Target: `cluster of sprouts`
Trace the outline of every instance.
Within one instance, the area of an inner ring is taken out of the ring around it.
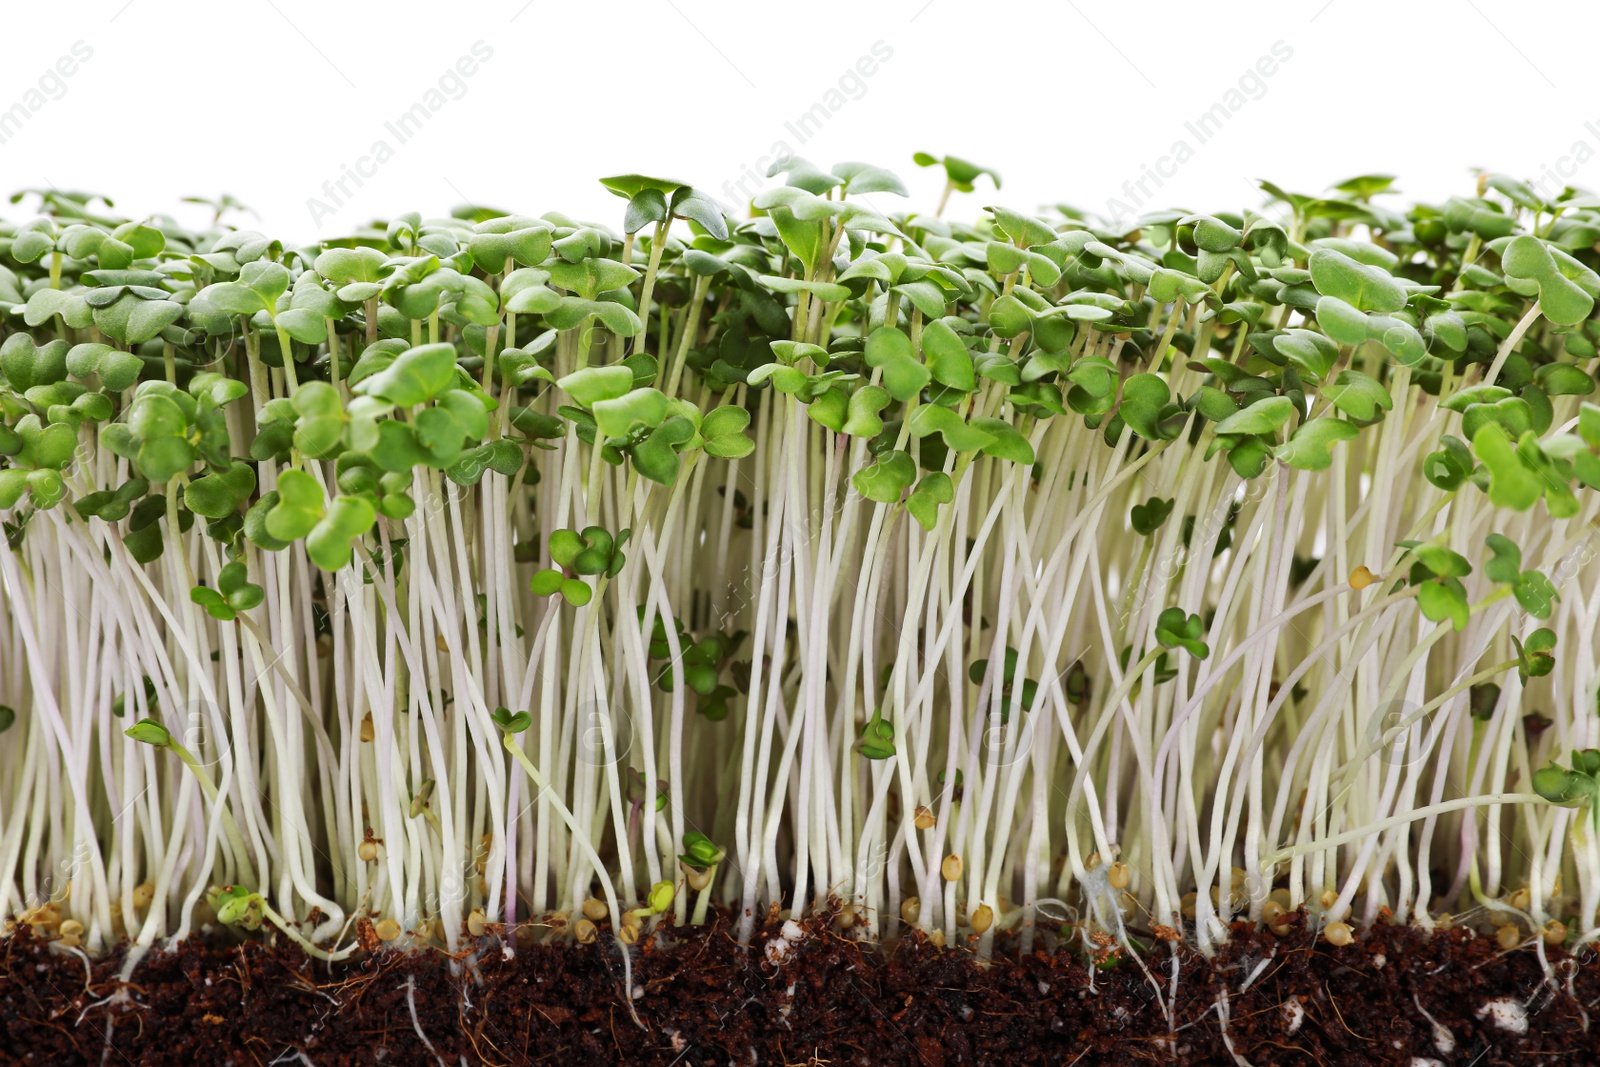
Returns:
[[[741,940],[770,920],[821,916],[864,940],[921,935],[983,954],[1065,945],[1106,966],[1165,939],[1213,952],[1236,919],[1347,943],[1371,922],[1494,924],[1510,948],[1600,937],[1599,565],[1600,408],[1590,406],[1600,333],[1600,199],[1569,189],[1553,200],[1499,174],[1443,204],[1390,208],[1389,178],[1366,176],[1311,197],[1266,184],[1257,211],[1153,214],[1120,226],[1066,209],[966,208],[970,223],[903,208],[903,183],[881,167],[784,160],[775,185],[737,211],[678,181],[613,177],[621,226],[467,208],[446,219],[408,215],[340,240],[298,247],[244,229],[122,219],[98,196],[30,193],[38,217],[0,231],[0,914],[72,948],[167,944],[203,930],[290,938],[322,958],[377,944],[458,946],[485,933],[632,944],[726,909]],[[919,156],[961,194],[999,179],[962,159]]]

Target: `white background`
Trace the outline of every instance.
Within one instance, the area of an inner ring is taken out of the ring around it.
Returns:
[[[1600,101],[1589,51],[1600,38],[1600,5],[1532,0],[1284,0],[1240,3],[953,0],[726,2],[719,0],[463,0],[350,4],[316,0],[245,0],[224,4],[102,0],[90,3],[6,5],[0,114],[12,108],[13,126],[0,145],[0,192],[45,185],[109,193],[131,217],[161,211],[199,222],[204,214],[176,203],[182,195],[232,193],[259,214],[245,224],[294,241],[333,237],[366,221],[413,209],[436,215],[467,201],[538,215],[550,209],[619,226],[622,208],[594,179],[633,170],[689,180],[728,203],[755,189],[749,171],[778,145],[820,164],[866,160],[899,172],[921,206],[933,206],[943,175],[913,166],[912,152],[952,153],[998,169],[1005,186],[954,200],[951,213],[966,217],[992,201],[1027,210],[1062,201],[1107,214],[1109,202],[1216,210],[1258,206],[1257,176],[1306,193],[1364,171],[1396,172],[1406,196],[1436,199],[1472,189],[1474,166],[1505,171],[1553,190],[1565,181],[1600,187]],[[402,145],[384,125],[427,96],[479,40],[493,52],[469,77],[450,82],[424,129]],[[1155,186],[1147,176],[1140,204],[1125,190],[1182,139],[1194,154]],[[1203,145],[1184,124],[1229,100],[1241,104]],[[1277,41],[1293,56],[1229,98]],[[48,74],[79,41],[93,52],[68,79]],[[802,141],[788,125],[820,103],[828,116]],[[854,72],[875,45],[893,53],[865,79]],[[360,164],[369,174],[360,185],[324,186]],[[394,152],[383,164],[362,160],[380,139]]]

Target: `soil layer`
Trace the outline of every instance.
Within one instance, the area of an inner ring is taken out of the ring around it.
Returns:
[[[93,961],[22,934],[0,942],[0,1061],[7,1065],[184,1065],[387,1065],[523,1064],[782,1065],[790,1067],[1116,1064],[1403,1065],[1600,1064],[1600,961],[1550,954],[1556,980],[1548,983],[1534,948],[1503,952],[1494,939],[1458,929],[1426,938],[1413,929],[1381,925],[1337,949],[1298,928],[1283,940],[1240,926],[1226,949],[1211,962],[1182,946],[1162,942],[1145,962],[1162,985],[1159,996],[1137,960],[1093,968],[1066,951],[1000,958],[980,967],[969,953],[905,937],[889,952],[835,935],[819,922],[793,943],[772,922],[747,950],[731,939],[725,917],[703,928],[676,931],[674,945],[634,948],[633,1019],[625,1002],[616,943],[524,945],[508,960],[492,935],[455,962],[440,950],[376,951],[333,965],[312,961],[295,949],[250,942],[216,945],[193,939],[174,953],[147,955],[126,987],[118,986],[121,951]]]

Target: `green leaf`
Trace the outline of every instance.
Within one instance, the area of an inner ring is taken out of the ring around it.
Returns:
[[[1324,387],[1322,391],[1336,409],[1363,423],[1372,421],[1380,410],[1387,411],[1392,409],[1393,401],[1387,390],[1378,382],[1369,376],[1353,370],[1345,370],[1338,375],[1333,384]]]
[[[935,433],[941,433],[948,447],[958,452],[974,452],[984,449],[995,441],[995,437],[984,430],[970,425],[951,409],[932,404],[925,404],[918,407],[906,420],[906,427],[912,436],[920,439]]]
[[[305,538],[307,555],[321,570],[333,572],[350,564],[353,550],[353,542],[371,528],[377,514],[374,505],[365,498],[340,495],[334,498],[326,513]],[[280,477],[280,494],[284,488]]]
[[[906,487],[916,478],[916,467],[910,456],[902,451],[890,451],[879,457],[873,464],[856,472],[852,477],[852,483],[861,496],[885,504],[898,503]]]
[[[589,367],[564,376],[557,381],[557,385],[581,405],[590,408],[602,401],[618,399],[632,390],[634,381],[631,369],[619,364],[602,367]]]
[[[1478,429],[1472,438],[1473,451],[1488,470],[1490,482],[1488,492],[1491,503],[1518,511],[1526,511],[1543,496],[1543,487],[1536,474],[1525,465],[1502,428],[1497,423],[1490,423]]]
[[[651,387],[633,389],[619,397],[594,401],[591,408],[600,432],[608,437],[622,437],[637,425],[653,429],[666,417],[669,399],[659,390]]]
[[[1284,396],[1270,396],[1257,401],[1216,425],[1215,432],[1220,435],[1245,434],[1275,434],[1297,413],[1293,401]]]
[[[977,387],[971,355],[957,333],[942,321],[934,320],[924,326],[921,336],[922,349],[931,377],[945,387],[963,392],[973,392]]]
[[[892,723],[882,718],[881,711],[875,710],[873,716],[862,727],[855,748],[863,757],[872,760],[883,760],[893,758],[897,752],[894,742],[895,731]]]
[[[1600,294],[1600,276],[1566,253],[1530,235],[1524,234],[1513,238],[1501,252],[1501,265],[1509,279],[1525,279],[1536,285],[1542,314],[1552,322],[1563,325],[1579,324],[1592,312],[1596,296]]]
[[[916,360],[909,337],[894,326],[883,326],[873,331],[866,341],[865,357],[868,367],[881,369],[883,385],[895,399],[905,402],[915,399],[931,378],[929,370]]]
[[[307,536],[324,517],[325,502],[322,489],[313,476],[303,471],[291,469],[279,474],[276,492],[278,499],[276,506],[266,515],[265,530],[271,537],[284,542],[291,542]]]
[[[906,501],[906,508],[926,531],[932,531],[937,523],[937,513],[939,505],[951,502],[954,496],[954,490],[950,477],[942,472],[934,472],[923,477]]]
[[[1163,409],[1170,401],[1170,392],[1166,381],[1156,374],[1147,372],[1131,376],[1123,385],[1123,396],[1118,412],[1123,420],[1139,436],[1147,440],[1164,440],[1167,436],[1161,425],[1160,417]]]
[[[1133,505],[1130,512],[1130,520],[1134,531],[1142,536],[1148,536],[1160,528],[1171,514],[1175,503],[1175,499],[1156,497],[1151,497],[1146,503]]]
[[[1185,614],[1181,608],[1165,608],[1158,617],[1155,630],[1156,639],[1163,646],[1169,648],[1183,648],[1196,658],[1205,660],[1209,655],[1209,647],[1201,638],[1204,632],[1204,622],[1198,614]]]
[[[1407,291],[1400,281],[1382,267],[1362,263],[1332,248],[1318,248],[1311,253],[1308,264],[1318,293],[1336,298],[1364,312],[1391,312],[1401,310],[1407,304]]]
[[[1488,534],[1485,542],[1492,554],[1491,560],[1485,564],[1484,572],[1487,577],[1498,583],[1514,583],[1520,580],[1522,555],[1519,547],[1506,536],[1496,533]]]
[[[983,454],[1025,465],[1032,465],[1036,460],[1035,452],[1031,444],[1010,421],[989,417],[974,417],[969,420],[970,426],[991,436],[993,440],[982,447]]]
[[[165,748],[171,744],[171,737],[169,732],[159,723],[148,717],[140,720],[124,731],[125,735],[137,742],[148,744],[161,748]]]
[[[440,343],[418,346],[402,352],[388,367],[352,386],[354,392],[380,398],[401,407],[413,407],[433,399],[457,383],[455,346]]]
[[[1457,632],[1465,629],[1469,616],[1469,605],[1464,588],[1458,580],[1452,578],[1439,581],[1426,581],[1420,586],[1418,594],[1419,606],[1424,616],[1434,622],[1450,621]]]
[[[1353,439],[1359,436],[1359,428],[1352,424],[1332,417],[1324,417],[1311,420],[1300,425],[1286,442],[1274,450],[1275,458],[1291,467],[1306,470],[1325,470],[1332,464],[1331,447],[1341,441]]]

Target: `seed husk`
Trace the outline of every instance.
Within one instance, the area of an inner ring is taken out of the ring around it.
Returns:
[[[944,880],[952,882],[959,880],[963,870],[963,860],[957,853],[946,856],[941,865],[941,872]]]
[[[1342,921],[1333,921],[1326,925],[1323,932],[1325,939],[1331,944],[1337,947],[1347,946],[1353,943],[1354,935],[1350,926]]]
[[[392,919],[384,918],[375,924],[374,931],[379,939],[386,942],[396,940],[400,935],[402,931],[399,923]]]

